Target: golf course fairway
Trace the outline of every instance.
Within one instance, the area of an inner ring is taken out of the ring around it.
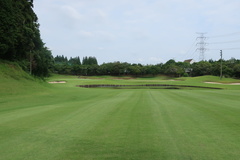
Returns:
[[[240,159],[240,85],[206,84],[196,78],[188,78],[184,81],[169,81],[155,78],[129,79],[130,80],[105,78],[93,79],[81,79],[76,76],[55,76],[49,78],[48,81],[64,81],[67,83],[55,84],[47,84],[47,82],[34,82],[18,80],[19,86],[12,87],[18,81],[6,79],[0,92],[0,160],[100,160],[104,159],[135,160],[234,160]],[[84,88],[76,87],[76,85],[97,84],[144,84],[158,83],[179,84],[187,84],[203,86],[218,87],[223,89],[146,89],[122,89],[100,88]],[[9,88],[5,86],[9,84]]]

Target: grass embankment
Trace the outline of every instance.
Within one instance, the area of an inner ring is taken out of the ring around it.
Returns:
[[[62,84],[49,84],[49,89],[43,91],[42,87],[39,87],[39,91],[30,88],[26,97],[19,93],[5,96],[6,99],[0,98],[0,159],[9,160],[24,159],[35,160],[46,159],[44,160],[115,159],[163,159],[168,160],[177,159],[181,160],[192,159],[196,160],[211,159],[221,160],[230,159],[238,159],[240,156],[240,139],[239,135],[240,129],[240,104],[239,100],[240,90],[239,86],[222,85],[225,90],[170,90],[128,89],[124,90],[84,88],[75,87],[76,85],[91,84],[130,84],[153,83],[163,83],[180,84],[189,83],[193,85],[203,85],[210,86],[215,84],[205,84],[201,82],[204,77],[193,79],[189,78],[184,81],[169,81],[155,78],[151,79],[131,79],[125,80],[112,78],[102,79],[82,79],[72,76],[62,76],[56,75],[47,81],[65,81],[68,83]],[[14,80],[8,80],[5,85],[12,84]],[[24,84],[25,80],[20,79],[17,83]],[[37,85],[42,86],[38,82]]]
[[[0,61],[0,96],[4,96],[17,94],[17,95],[21,94],[23,95],[28,93],[31,94],[35,91],[37,92],[46,90],[46,88],[49,85],[42,80],[31,76],[27,73],[21,69],[21,68],[17,63],[5,61]]]

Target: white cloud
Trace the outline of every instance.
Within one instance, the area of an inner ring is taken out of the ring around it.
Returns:
[[[143,58],[139,58],[136,60],[140,63],[144,62],[144,59]]]
[[[103,47],[99,47],[96,49],[101,50],[99,51],[106,49]]]
[[[77,9],[74,8],[74,7],[66,5],[62,6],[61,8],[63,12],[64,13],[68,15],[70,19],[71,18],[72,18],[76,20],[80,20],[84,18],[83,17],[77,10]]]
[[[163,60],[161,58],[155,57],[150,57],[149,60],[155,62],[159,62],[159,63]]]
[[[99,39],[110,41],[115,40],[116,36],[110,32],[101,30],[102,31],[96,31],[95,33],[97,34],[98,38],[101,38]]]
[[[77,33],[82,37],[86,38],[90,38],[94,37],[94,33],[87,31],[82,30]]]
[[[107,17],[106,11],[105,13],[104,11],[100,9],[96,9],[95,11],[97,16],[103,19],[106,19]]]
[[[208,32],[206,36],[211,35],[222,35],[240,31],[240,14],[239,10],[240,4],[240,0],[158,0],[124,0],[118,1],[104,0],[37,0],[34,2],[36,14],[39,18],[40,27],[42,38],[46,45],[50,46],[55,55],[59,53],[71,56],[86,56],[95,54],[101,56],[102,61],[109,62],[119,60],[119,61],[134,62],[136,61],[148,64],[162,62],[176,56],[176,62],[184,56],[184,50],[189,56],[193,53],[187,53],[189,48],[197,36],[196,32]],[[231,57],[240,58],[236,51],[229,51],[227,56]],[[205,56],[214,59],[219,53],[212,52]],[[235,37],[235,39],[240,39],[240,35]],[[228,41],[233,40],[230,36]],[[215,46],[209,45],[210,48]],[[236,47],[234,43],[232,47]],[[92,47],[94,46],[102,46],[100,47]]]
[[[100,41],[98,42],[107,41],[114,41],[116,38],[116,36],[109,32],[105,31],[88,31],[82,30],[77,32],[80,37],[84,38],[88,38],[92,40],[93,41]]]

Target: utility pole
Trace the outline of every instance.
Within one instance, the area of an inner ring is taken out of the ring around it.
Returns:
[[[221,62],[220,75],[220,79],[222,79],[222,50],[220,50]]]
[[[200,54],[199,52],[199,61],[203,61],[205,58],[205,54],[204,54],[207,49],[207,48],[204,47],[208,44],[206,43],[205,42],[205,41],[207,37],[206,37],[203,35],[207,33],[196,33],[200,35],[200,36],[196,38],[199,39],[199,42],[196,44],[199,45],[199,48],[196,49],[199,50]]]
[[[32,75],[32,64],[33,58],[32,51],[30,51],[29,54],[29,59],[30,65],[29,63],[30,67],[30,71],[29,69],[30,75]]]

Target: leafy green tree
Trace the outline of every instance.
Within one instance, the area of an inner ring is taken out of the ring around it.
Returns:
[[[92,65],[89,65],[88,68],[88,75],[93,76],[94,75],[98,75],[98,67],[100,67],[96,64]]]
[[[183,75],[185,73],[184,68],[177,66],[179,65],[174,64],[170,64],[167,68],[167,70],[165,72],[166,75],[174,76],[175,77],[179,77]]]
[[[174,64],[176,63],[174,59],[172,59],[168,60],[165,64],[165,65],[169,65]]]
[[[72,66],[71,67],[71,74],[74,75],[82,75],[82,69],[81,65],[74,65]]]
[[[134,65],[134,64],[129,67],[129,73],[132,75],[136,75],[134,76],[141,75],[141,66],[137,65]]]
[[[98,67],[98,73],[101,75],[109,75],[110,74],[109,63],[104,63]]]
[[[32,70],[33,68],[32,72],[33,74],[40,77],[44,77],[49,76],[50,71],[49,70],[53,68],[54,59],[53,58],[51,51],[46,47],[45,47],[40,50],[35,51],[33,57],[34,55],[34,64]]]
[[[68,62],[69,65],[81,65],[81,62],[79,56],[74,58],[70,57],[70,58]]]
[[[145,74],[154,76],[160,73],[160,68],[162,68],[158,65],[146,65],[148,66],[144,66],[145,70]]]
[[[236,64],[233,69],[234,75],[235,77],[240,78],[240,64]]]
[[[192,68],[192,75],[195,76],[211,75],[212,70],[212,66],[211,63],[210,63],[206,61],[201,61],[197,63],[193,63]]]

